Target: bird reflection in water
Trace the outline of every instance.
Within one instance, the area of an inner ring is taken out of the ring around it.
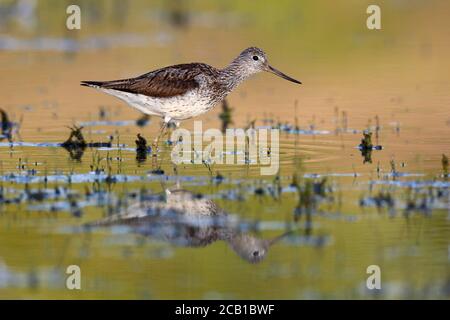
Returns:
[[[212,200],[182,189],[171,190],[167,189],[164,197],[140,201],[131,205],[120,213],[90,224],[89,227],[116,227],[120,226],[127,227],[130,232],[142,235],[153,239],[162,240],[179,246],[204,247],[216,241],[225,241],[233,251],[245,260],[251,263],[258,263],[266,257],[270,247],[288,233],[285,233],[273,239],[262,239],[243,231],[245,224],[234,217],[229,215]]]

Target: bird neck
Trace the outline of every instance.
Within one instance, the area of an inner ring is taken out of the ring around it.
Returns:
[[[231,91],[252,74],[245,73],[245,68],[243,68],[240,62],[236,59],[236,60],[232,61],[229,65],[220,71],[220,80],[225,87],[230,91]]]

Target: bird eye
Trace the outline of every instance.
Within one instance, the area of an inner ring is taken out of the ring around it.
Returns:
[[[254,57],[253,55],[253,60],[258,61],[259,57],[255,55]]]

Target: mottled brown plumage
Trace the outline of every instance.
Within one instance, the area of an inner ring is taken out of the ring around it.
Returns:
[[[200,74],[206,74],[212,78],[217,77],[218,70],[205,64],[199,63],[190,63],[188,64],[181,64],[163,68],[144,74],[135,78],[98,82],[100,81],[83,81],[81,85],[88,86],[97,86],[102,88],[115,90],[158,98],[167,98],[182,95],[191,90],[199,88],[199,83],[195,78]]]

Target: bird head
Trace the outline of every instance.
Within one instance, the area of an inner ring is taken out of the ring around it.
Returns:
[[[301,82],[283,73],[270,65],[266,53],[262,49],[255,47],[250,47],[241,52],[239,56],[235,60],[245,72],[246,74],[251,75],[263,71],[269,72],[289,81],[299,84],[301,84]]]

